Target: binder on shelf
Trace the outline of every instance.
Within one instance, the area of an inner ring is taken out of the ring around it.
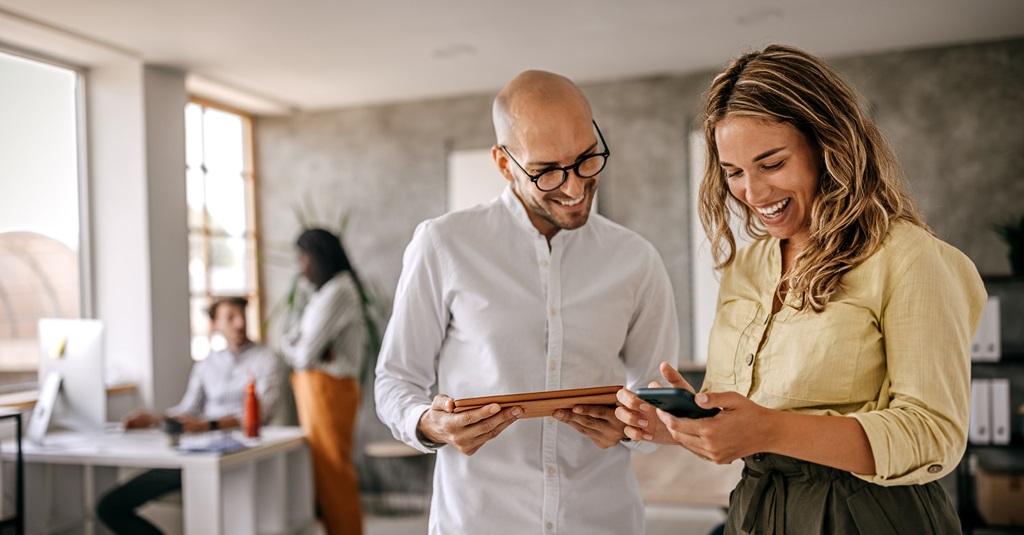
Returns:
[[[990,410],[991,424],[990,423],[992,444],[1005,445],[1010,443],[1011,435],[1011,421],[1010,382],[1008,378],[993,378],[990,385],[991,406]]]
[[[992,436],[991,429],[991,393],[991,379],[971,379],[971,402],[969,432],[969,441],[974,444],[989,444]]]
[[[1001,334],[1000,315],[1000,302],[998,296],[990,296],[983,311],[980,322],[971,345],[971,357],[973,361],[991,362],[1000,360],[1001,354],[1001,347],[1000,338]]]

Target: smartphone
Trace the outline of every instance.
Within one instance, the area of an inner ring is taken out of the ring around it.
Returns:
[[[714,416],[721,410],[717,408],[706,409],[698,406],[694,399],[694,394],[682,388],[639,388],[636,393],[638,397],[655,407],[663,410],[675,416],[696,419]]]

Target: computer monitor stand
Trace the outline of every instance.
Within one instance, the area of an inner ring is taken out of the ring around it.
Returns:
[[[45,378],[39,392],[39,396],[32,412],[31,418],[26,433],[26,437],[35,444],[42,445],[56,405],[62,379],[60,372],[50,372]]]

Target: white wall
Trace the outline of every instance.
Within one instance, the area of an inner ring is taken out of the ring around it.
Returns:
[[[492,157],[491,148],[486,149],[458,150],[449,152],[447,163],[447,211],[453,211],[468,208],[492,199],[500,194],[508,184],[508,180],[499,171]]]

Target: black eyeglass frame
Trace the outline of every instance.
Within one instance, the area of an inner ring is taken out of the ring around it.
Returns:
[[[531,175],[511,154],[504,145],[498,145],[505,153],[541,192],[549,192],[557,190],[567,181],[569,171],[571,171],[581,178],[586,179],[592,178],[598,175],[604,168],[610,155],[610,151],[596,122],[592,121],[600,141],[600,145],[604,147],[604,152],[590,154],[580,159],[572,165],[563,167],[555,167],[547,169],[535,175]],[[599,169],[594,173],[588,176],[584,176],[579,173],[579,168],[585,161],[596,156],[602,156],[604,161]],[[538,182],[540,177],[554,171],[562,171],[562,178],[558,185],[552,188],[548,189],[541,188]]]

